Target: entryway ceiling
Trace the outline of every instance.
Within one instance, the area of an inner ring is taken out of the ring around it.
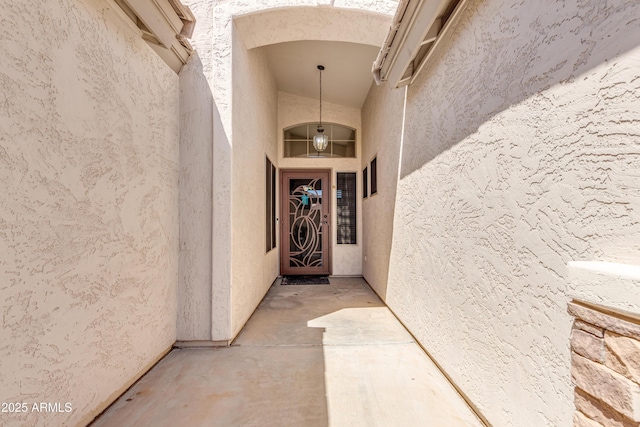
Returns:
[[[259,48],[266,50],[269,66],[280,91],[310,98],[319,99],[319,72],[316,65],[324,65],[325,69],[322,73],[322,101],[352,107],[361,108],[363,104],[373,80],[371,72],[372,64],[379,51],[379,47],[361,44],[329,41],[295,41],[269,45]]]

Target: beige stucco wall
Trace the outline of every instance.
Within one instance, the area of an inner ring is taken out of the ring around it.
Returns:
[[[380,86],[370,96],[363,115],[364,159],[383,149],[379,144],[368,145],[370,134],[390,135],[387,158],[378,154],[379,178],[384,186],[398,179],[397,160],[402,157],[392,224],[386,215],[379,215],[373,200],[364,203],[366,228],[374,232],[393,226],[387,281],[383,265],[364,266],[365,275],[400,318],[494,426],[570,425],[573,410],[569,351],[570,317],[566,312],[569,279],[566,264],[573,260],[596,260],[640,264],[640,179],[637,172],[640,159],[640,62],[640,31],[632,17],[640,17],[640,4],[623,0],[551,3],[543,1],[517,2],[473,0],[455,29],[408,92],[404,134],[395,130],[403,98]],[[366,239],[365,252],[369,259],[384,261],[387,249]],[[388,125],[381,126],[379,120],[389,116]]]
[[[129,27],[111,19],[105,2],[94,0],[62,0],[55,2],[27,1],[2,1],[0,35],[0,171],[0,294],[2,321],[0,332],[0,402],[27,402],[28,414],[0,414],[1,425],[83,425],[170,348],[175,339],[178,226],[178,78]],[[71,403],[72,412],[31,413],[33,403]]]
[[[371,41],[371,31],[359,33],[362,25],[379,26],[388,22],[397,2],[344,1],[276,0],[267,4],[243,0],[215,2],[210,12],[206,1],[194,0],[185,2],[195,11],[199,25],[208,42],[195,42],[203,65],[203,70],[213,94],[213,162],[212,221],[211,336],[212,341],[227,341],[234,337],[257,305],[278,272],[279,255],[276,250],[264,255],[264,156],[267,152],[279,168],[275,146],[279,133],[276,119],[271,120],[270,115],[277,114],[277,98],[273,97],[272,82],[262,53],[250,48],[270,43],[300,40],[300,34],[308,34],[309,22],[290,16],[302,17],[309,13],[309,7],[321,7],[324,20],[314,24],[319,35],[322,22],[330,22],[334,27],[324,33],[328,40]],[[260,22],[282,23],[281,16],[287,16],[286,25],[266,25],[256,32],[249,14],[269,13]],[[338,27],[335,23],[347,16],[355,25]],[[257,196],[246,195],[249,188],[259,191]],[[203,285],[198,284],[195,293],[204,294]],[[188,325],[196,321],[186,318],[183,325]],[[259,206],[251,202],[257,198]],[[331,22],[331,16],[340,18]],[[381,31],[380,43],[385,36]]]
[[[180,278],[178,286],[178,306],[177,339],[182,342],[193,341],[227,343],[231,338],[231,146],[231,88],[221,82],[231,85],[231,16],[223,11],[226,5],[206,0],[184,0],[198,22],[190,40],[195,52],[180,72],[181,120],[180,239]]]
[[[373,289],[383,298],[386,294],[393,227],[401,148],[405,89],[394,90],[388,85],[371,88],[362,110],[363,141],[362,150],[360,180],[362,176],[362,171],[366,166],[369,170],[371,160],[375,157],[378,174],[378,192],[363,201],[363,239],[362,274]]]
[[[211,91],[203,71],[203,66],[199,53],[195,52],[180,72],[180,169],[179,190],[180,242],[177,332],[177,339],[181,341],[192,340],[207,340],[211,339],[212,273],[212,227],[213,205],[212,201],[213,185],[213,113],[214,109]]]
[[[268,67],[265,52],[257,49],[247,50],[235,30],[233,36],[233,109],[232,190],[231,194],[232,206],[230,221],[232,228],[231,332],[233,337],[240,331],[279,273],[277,249],[266,253],[266,224],[265,175],[266,155],[277,165],[277,141],[275,129],[277,121],[277,88]]]
[[[361,114],[360,109],[323,102],[323,122],[340,124],[356,129],[356,158],[284,158],[283,130],[289,127],[303,123],[317,123],[319,111],[318,100],[280,92],[278,100],[278,126],[279,166],[283,169],[331,169],[331,193],[332,269],[332,275],[362,275],[362,212],[360,160],[361,154]],[[357,245],[337,244],[337,201],[335,197],[336,180],[338,172],[356,172],[357,198],[356,210],[357,230]]]
[[[195,50],[180,72],[180,173],[179,186],[180,246],[177,318],[177,341],[210,341],[212,336],[212,314],[213,300],[212,291],[213,269],[213,198],[214,128],[217,112],[213,98],[211,81],[211,35],[213,22],[212,15],[213,6],[211,1],[193,2],[189,4],[197,23],[190,41]],[[226,145],[220,137],[222,148]]]

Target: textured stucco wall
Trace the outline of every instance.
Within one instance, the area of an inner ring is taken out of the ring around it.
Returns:
[[[190,41],[196,52],[180,72],[181,104],[181,124],[180,237],[180,280],[178,290],[178,323],[177,338],[181,341],[228,341],[231,337],[230,327],[231,275],[231,135],[230,120],[231,91],[220,81],[231,85],[231,17],[217,8],[226,6],[207,0],[186,0],[182,3],[189,6],[196,19],[196,28]]]
[[[284,158],[283,129],[302,123],[312,123],[317,121],[319,108],[318,100],[280,92],[278,102],[278,126],[279,166],[284,169],[330,169],[332,190],[331,194],[332,254],[332,275],[362,275],[362,210],[360,160],[362,155],[361,146],[361,114],[360,109],[323,102],[323,122],[342,124],[356,129],[356,158]],[[357,200],[357,245],[337,245],[337,201],[335,197],[336,172],[357,172]]]
[[[197,23],[191,42],[195,51],[180,72],[180,176],[179,184],[180,204],[180,255],[178,295],[177,340],[182,341],[211,341],[212,331],[212,285],[213,241],[212,237],[213,219],[213,197],[214,119],[216,112],[210,81],[211,75],[211,35],[213,22],[212,15],[213,6],[211,1],[193,2],[189,4]]]
[[[180,248],[177,331],[177,340],[209,340],[211,336],[212,227],[213,155],[213,100],[211,91],[203,70],[203,65],[197,50],[182,69],[180,75],[180,175],[179,184]]]
[[[236,155],[236,143],[241,144],[239,151],[249,151],[248,146],[266,147],[271,144],[254,140],[268,134],[268,138],[277,138],[278,131],[274,126],[258,129],[245,118],[254,114],[263,117],[265,105],[271,105],[272,100],[254,99],[242,101],[246,96],[271,93],[256,86],[267,79],[264,69],[258,70],[244,69],[257,62],[266,68],[266,62],[258,60],[260,54],[245,48],[267,44],[266,39],[280,42],[297,40],[300,29],[306,28],[307,21],[290,19],[285,26],[275,25],[262,32],[247,33],[251,26],[241,24],[238,29],[234,20],[248,14],[278,11],[288,16],[304,16],[309,6],[339,10],[361,11],[359,18],[373,25],[378,25],[382,22],[371,14],[393,14],[397,1],[276,0],[265,2],[235,0],[215,2],[210,19],[197,23],[210,29],[205,32],[213,44],[207,44],[206,53],[199,50],[207,79],[213,91],[214,108],[213,173],[213,220],[212,233],[215,238],[212,251],[212,340],[231,340],[258,303],[264,293],[267,279],[273,275],[272,266],[277,265],[277,253],[262,254],[262,259],[246,260],[245,255],[258,256],[257,248],[264,248],[263,219],[257,232],[253,232],[253,241],[248,238],[249,231],[239,229],[250,226],[238,220],[237,215],[247,215],[258,226],[257,215],[264,215],[264,210],[243,200],[248,195],[234,192],[238,189],[245,189],[247,185],[243,173],[255,174],[258,178],[257,171],[264,171],[264,151],[259,163],[255,156],[247,158]],[[360,41],[356,16],[352,15],[354,25],[341,27],[331,40]],[[195,0],[185,2],[196,9],[207,7],[206,2]],[[251,184],[261,192],[263,177]],[[263,272],[249,273],[248,268],[259,269],[263,264]],[[256,88],[250,90],[243,87],[239,82],[245,82]],[[248,242],[249,248],[240,247],[241,242]],[[252,211],[248,214],[241,210],[241,206]],[[280,36],[272,37],[272,32],[279,32]],[[301,13],[291,15],[293,9]],[[237,137],[236,132],[242,132],[242,137]],[[251,76],[252,71],[258,74]]]
[[[363,169],[368,166],[373,158],[377,158],[378,192],[363,201],[363,237],[362,274],[369,284],[383,298],[386,294],[393,229],[396,193],[397,188],[402,137],[405,89],[394,90],[388,85],[383,85],[370,91],[362,109],[362,153],[359,176],[361,180]]]
[[[240,331],[279,273],[279,261],[277,249],[266,253],[265,192],[265,156],[269,157],[277,166],[277,141],[275,129],[277,121],[278,94],[274,80],[269,70],[265,52],[258,49],[246,50],[238,34],[234,32],[233,43],[233,109],[233,136],[232,211],[231,215],[233,248],[232,254],[231,319],[232,337]]]
[[[395,208],[386,301],[459,386],[495,426],[570,425],[573,410],[570,377],[569,337],[571,320],[565,309],[569,298],[566,262],[573,260],[596,260],[640,264],[640,130],[640,26],[640,4],[634,1],[517,2],[494,0],[471,2],[457,26],[408,93],[401,166]],[[401,104],[396,100],[382,106],[392,118]],[[386,224],[372,216],[371,229],[380,229]],[[364,114],[365,135],[375,127]],[[388,171],[381,179],[393,181],[398,171]],[[379,250],[373,245],[366,246],[366,254]]]
[[[571,261],[567,267],[568,284],[567,290],[570,297],[578,301],[599,306],[604,306],[608,309],[623,312],[640,314],[640,262],[634,265],[600,261]]]
[[[0,414],[0,425],[70,425],[86,423],[171,346],[175,339],[178,226],[178,77],[129,27],[111,19],[105,3],[95,0],[61,0],[54,2],[28,1],[3,1],[0,7],[0,164],[0,293],[2,324],[0,331],[0,402],[28,402],[29,414]],[[68,413],[31,413],[32,403],[71,403],[73,410]]]

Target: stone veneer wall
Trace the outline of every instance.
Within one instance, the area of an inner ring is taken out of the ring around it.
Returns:
[[[621,427],[640,426],[640,320],[590,307],[577,302],[571,302],[568,308],[569,313],[575,317],[571,337],[571,348],[572,380],[575,386],[575,401],[574,426],[581,427],[616,426]]]

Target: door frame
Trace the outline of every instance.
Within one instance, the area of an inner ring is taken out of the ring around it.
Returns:
[[[288,268],[284,265],[288,261],[289,247],[289,230],[287,229],[289,225],[289,189],[287,185],[287,178],[306,178],[312,174],[326,174],[326,183],[323,183],[323,207],[326,206],[326,211],[328,216],[327,223],[323,225],[323,236],[326,236],[326,243],[324,253],[326,253],[326,263],[327,267],[325,272],[318,273],[316,267],[311,267],[311,271],[298,270],[300,275],[331,275],[332,273],[332,208],[332,188],[331,183],[332,173],[331,169],[293,169],[280,169],[280,200],[279,202],[281,214],[280,229],[281,242],[280,249],[280,274],[284,276],[284,271]]]

